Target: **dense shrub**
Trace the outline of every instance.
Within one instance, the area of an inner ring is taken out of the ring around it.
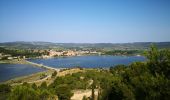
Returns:
[[[109,89],[107,88],[103,88],[102,99],[103,100],[168,100],[170,97],[170,79],[169,81],[170,75],[170,51],[168,50],[159,50],[153,46],[152,46],[150,50],[146,53],[146,56],[148,60],[147,62],[136,62],[126,67],[122,65],[119,65],[115,67],[110,68],[110,71],[113,75],[112,80],[113,78],[112,84]]]

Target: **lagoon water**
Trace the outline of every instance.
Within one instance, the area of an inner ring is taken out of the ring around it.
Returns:
[[[123,64],[127,65],[133,62],[138,61],[144,61],[146,60],[145,57],[139,56],[76,56],[72,57],[61,57],[45,59],[32,59],[28,61],[30,61],[41,64],[46,65],[51,67],[60,68],[67,68],[79,66],[79,67],[88,68],[100,68],[98,67],[108,68],[112,66],[118,65],[119,64]]]
[[[30,65],[16,64],[0,64],[0,82],[1,82],[14,78],[18,77],[32,74],[38,72],[46,70],[38,67],[34,67]]]
[[[74,57],[61,57],[46,59],[30,59],[29,61],[45,65],[56,68],[64,68],[77,67],[77,66],[85,68],[108,68],[112,66],[118,65],[119,64],[123,64],[127,65],[133,62],[138,61],[144,61],[146,60],[145,57],[139,56],[76,56]],[[31,74],[42,71],[46,70],[38,67],[34,67],[30,65],[14,64],[0,64],[0,82],[1,82],[14,78]]]

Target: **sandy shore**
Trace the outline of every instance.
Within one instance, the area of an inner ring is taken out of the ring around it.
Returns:
[[[0,64],[28,64],[33,66],[40,67],[48,70],[42,72],[38,72],[33,74],[28,75],[15,78],[9,80],[5,82],[1,82],[4,83],[6,83],[14,85],[22,84],[23,82],[34,83],[34,82],[39,83],[46,79],[49,79],[47,78],[51,77],[52,73],[55,71],[59,72],[60,70],[60,69],[47,66],[40,64],[35,63],[25,60],[18,60],[14,59],[16,60],[0,60]],[[42,75],[43,75],[47,76],[45,77],[42,79],[41,80]]]
[[[54,72],[57,71],[57,75],[56,77],[59,77],[64,76],[68,74],[74,74],[72,73],[82,72],[86,70],[81,70],[78,68],[66,69],[62,71],[61,69],[55,69],[57,70],[51,69],[50,68],[45,71],[41,72],[40,72],[25,76],[18,77],[7,81],[2,83],[7,83],[13,86],[18,85],[20,85],[24,83],[25,82],[32,84],[33,83],[37,84],[38,86],[42,84],[41,83],[45,81],[47,84],[48,85],[52,83],[55,79],[55,76],[54,78],[51,77]],[[43,75],[43,79],[42,77]]]

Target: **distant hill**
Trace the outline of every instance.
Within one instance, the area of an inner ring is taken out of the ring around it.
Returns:
[[[10,42],[0,43],[1,48],[2,47],[13,48],[30,49],[49,49],[54,48],[71,49],[80,49],[84,48],[105,49],[114,49],[118,50],[131,49],[145,49],[149,48],[151,44],[153,44],[157,46],[159,48],[170,48],[170,42],[143,42],[127,43],[59,43],[43,42],[28,42],[20,41],[18,42]]]

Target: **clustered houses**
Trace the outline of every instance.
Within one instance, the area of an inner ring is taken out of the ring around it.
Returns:
[[[46,50],[47,53],[44,55],[42,55],[42,58],[46,58],[58,56],[78,56],[86,54],[98,54],[98,52],[94,51],[88,51],[90,50],[85,51],[81,51],[81,50],[78,51],[74,50],[60,51],[50,50]]]
[[[10,56],[12,55],[0,53],[0,59],[12,59],[14,58]]]
[[[77,56],[89,54],[100,54],[98,52],[89,50],[65,50],[61,51],[63,50],[57,51],[52,49],[50,50],[45,49],[47,50],[43,49],[42,50],[36,49],[29,49],[30,52],[35,53],[39,53],[42,55],[37,57],[38,58],[47,58],[59,56]],[[20,56],[16,57],[10,56],[12,55],[0,53],[0,59],[4,59],[4,58],[9,60],[16,59],[20,60],[21,59],[26,59],[25,56],[21,57]]]
[[[63,53],[61,52],[59,52],[51,50],[48,52],[48,56],[52,56],[50,57],[55,56],[62,56]]]
[[[14,56],[16,57],[9,55],[11,54],[6,54],[0,53],[0,61],[1,59],[10,60],[15,59],[20,60],[21,59],[25,59],[25,56],[22,57],[18,56]]]
[[[49,50],[48,52],[47,50],[47,55],[43,55],[43,58],[45,58],[57,56],[76,56],[78,54],[74,51],[69,50],[67,51],[59,51]]]
[[[69,50],[70,51],[66,51],[64,54],[64,56],[76,56],[77,54],[77,52]]]

